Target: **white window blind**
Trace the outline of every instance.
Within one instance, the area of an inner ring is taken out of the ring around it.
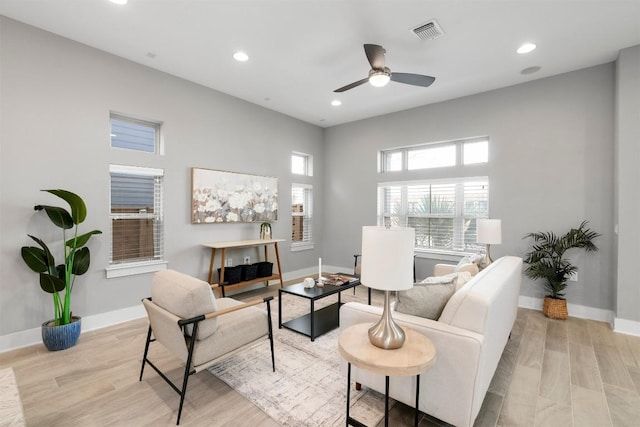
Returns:
[[[110,208],[111,230],[112,234],[110,256],[110,265],[128,263],[138,263],[148,261],[158,261],[163,259],[164,252],[163,219],[163,170],[157,169],[115,165],[110,165],[110,193],[111,197]]]
[[[482,249],[483,245],[476,244],[476,218],[488,218],[488,177],[460,178],[444,180],[412,181],[397,183],[381,183],[378,187],[378,224],[386,226],[407,226],[415,228],[415,249],[432,249],[450,251],[468,251]]]
[[[313,243],[313,239],[312,220],[313,216],[312,195],[312,186],[303,184],[292,184],[292,191],[291,195],[292,199],[292,246],[309,245]]]
[[[153,153],[159,153],[160,149],[160,124],[131,118],[111,113],[110,118],[111,127],[110,132],[111,146],[117,148]]]

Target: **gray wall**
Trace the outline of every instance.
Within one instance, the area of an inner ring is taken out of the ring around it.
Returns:
[[[0,206],[0,336],[36,327],[53,316],[51,297],[40,290],[36,275],[26,268],[19,255],[19,248],[29,242],[27,232],[42,237],[47,241],[60,238],[47,219],[32,210],[35,203],[58,203],[57,198],[38,191],[44,188],[66,188],[83,195],[88,207],[88,218],[82,229],[86,231],[97,227],[106,233],[91,242],[92,258],[91,270],[75,285],[72,309],[75,313],[86,316],[139,305],[140,299],[149,294],[149,274],[107,280],[104,273],[109,251],[109,163],[163,168],[165,172],[165,252],[169,267],[206,279],[209,253],[198,245],[205,242],[259,238],[259,224],[190,224],[191,167],[199,167],[279,177],[280,218],[274,225],[274,236],[286,238],[290,235],[290,153],[294,150],[314,155],[316,175],[304,181],[314,184],[317,206],[323,206],[322,161],[323,129],[300,121],[8,19],[1,18],[0,39],[1,131]],[[109,110],[163,122],[166,156],[160,156],[110,149]],[[280,246],[283,270],[290,271],[316,265],[321,245],[310,251],[290,253],[288,241]],[[318,237],[322,235],[322,211],[316,212]],[[242,260],[239,254],[234,263]]]
[[[638,283],[637,264],[640,251],[640,193],[638,189],[640,176],[640,45],[620,51],[616,71],[616,170],[615,174],[616,186],[616,211],[619,230],[617,237],[617,279],[616,310],[618,318],[640,322],[640,287]]]
[[[343,206],[355,215],[333,215],[326,212],[324,254],[329,263],[336,264],[360,250],[361,226],[376,224],[376,186],[378,182],[439,177],[434,171],[384,174],[377,174],[377,151],[386,148],[484,135],[490,136],[489,163],[444,171],[449,176],[467,176],[488,175],[490,180],[490,217],[503,219],[503,244],[492,246],[492,256],[496,258],[505,254],[524,255],[529,243],[521,238],[528,232],[549,230],[564,233],[585,219],[603,236],[596,241],[601,250],[596,254],[577,254],[574,258],[579,268],[579,282],[570,284],[567,294],[570,303],[613,310],[613,235],[614,64],[607,64],[485,93],[329,128],[325,132],[326,198],[333,206]],[[525,278],[522,295],[539,297],[543,295],[542,287]],[[418,270],[431,272],[433,261],[425,268],[418,259]]]
[[[607,64],[520,85],[326,129],[322,129],[5,18],[0,18],[0,325],[0,336],[33,328],[52,317],[50,297],[39,289],[36,276],[21,263],[19,247],[28,243],[27,232],[49,239],[57,238],[46,220],[32,211],[34,203],[55,201],[38,191],[43,188],[69,188],[84,196],[90,212],[84,229],[99,228],[107,233],[92,242],[92,268],[74,291],[74,312],[87,316],[138,305],[149,290],[149,274],[106,280],[103,273],[108,259],[108,164],[115,163],[164,168],[166,177],[166,257],[171,267],[205,279],[208,267],[208,253],[198,245],[205,242],[257,238],[258,224],[191,225],[190,220],[190,167],[201,167],[279,177],[281,219],[274,225],[274,236],[289,239],[289,188],[293,181],[314,184],[315,250],[290,253],[288,240],[280,248],[285,273],[315,266],[320,255],[324,264],[351,268],[354,254],[360,252],[361,226],[376,223],[376,184],[381,181],[435,177],[432,171],[379,176],[376,169],[378,149],[482,135],[490,135],[490,164],[449,170],[449,176],[489,175],[491,216],[503,219],[503,244],[491,247],[494,258],[507,254],[523,255],[529,246],[521,237],[529,231],[548,230],[563,232],[586,218],[603,236],[597,241],[602,251],[592,255],[576,255],[580,282],[569,284],[568,297],[572,303],[609,310],[616,308],[616,272],[618,317],[638,321],[638,289],[632,271],[640,239],[637,198],[638,120],[638,48],[622,52],[617,68]],[[167,154],[161,157],[115,150],[109,148],[109,114],[110,110],[162,121]],[[314,155],[314,178],[291,178],[289,152],[298,151]],[[522,295],[542,296],[542,288],[525,279]],[[418,260],[418,277],[429,275],[436,260]],[[627,238],[614,239],[613,231],[616,216],[622,232],[631,231]],[[617,167],[614,171],[614,127],[617,132]],[[614,180],[620,184],[620,197],[614,202]],[[614,110],[627,112],[614,119]]]

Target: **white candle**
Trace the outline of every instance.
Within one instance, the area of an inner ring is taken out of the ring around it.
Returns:
[[[322,274],[322,260],[323,259],[319,258],[319,262],[318,267],[319,265],[318,269],[319,267],[318,274],[318,279],[320,279]]]

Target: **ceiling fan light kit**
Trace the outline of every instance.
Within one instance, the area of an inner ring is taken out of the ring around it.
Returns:
[[[386,51],[382,46],[370,44],[364,44],[365,53],[372,68],[370,70],[367,78],[351,83],[333,91],[337,93],[346,91],[359,86],[367,82],[376,87],[383,87],[390,81],[416,86],[427,87],[431,85],[436,79],[431,76],[408,73],[392,73],[390,69],[385,66],[385,55]]]
[[[377,87],[382,87],[388,84],[391,78],[390,76],[391,74],[389,69],[385,67],[385,70],[370,70],[369,75],[369,82],[372,86]]]

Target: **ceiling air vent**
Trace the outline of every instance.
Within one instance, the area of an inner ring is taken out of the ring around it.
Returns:
[[[416,36],[422,40],[430,40],[435,39],[445,34],[442,29],[435,19],[429,21],[411,29],[411,30]]]

